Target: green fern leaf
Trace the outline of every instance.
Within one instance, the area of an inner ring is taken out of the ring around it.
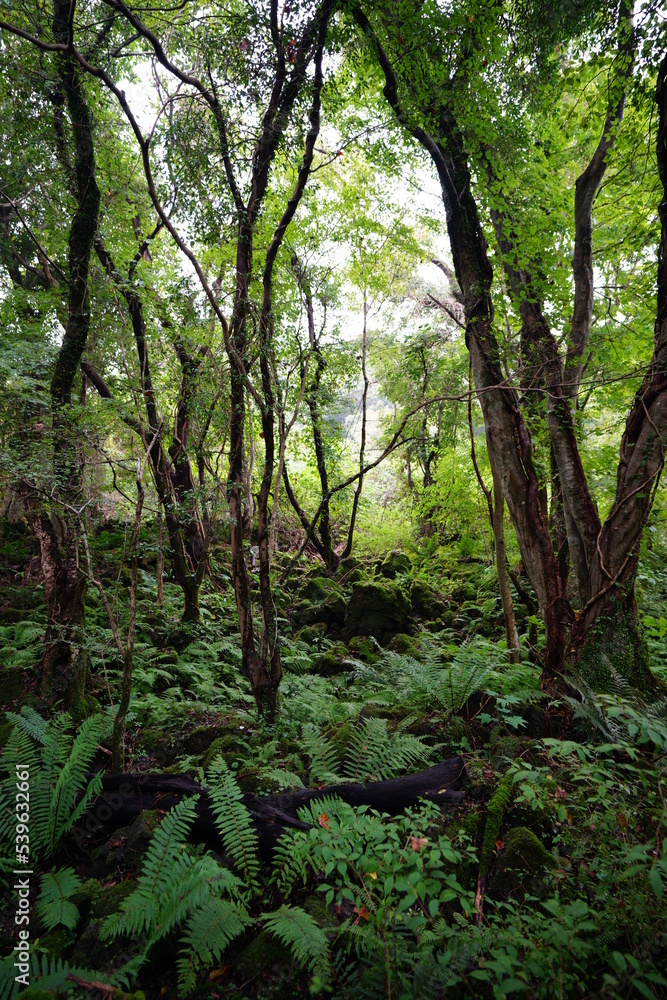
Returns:
[[[262,914],[262,918],[267,930],[289,948],[294,959],[302,968],[317,973],[324,984],[328,984],[331,977],[328,942],[325,932],[321,929],[312,916],[301,908],[284,905],[274,912]]]
[[[70,866],[47,873],[41,877],[40,892],[36,909],[37,913],[44,923],[48,933],[60,924],[73,931],[77,923],[79,915],[77,907],[69,898],[77,892],[81,885],[81,879]]]
[[[230,942],[244,932],[251,922],[247,913],[234,903],[216,898],[212,898],[192,915],[188,921],[182,941],[183,946],[177,964],[180,997],[185,997],[196,986],[196,973],[203,966],[217,961]]]
[[[215,819],[226,852],[230,857],[234,866],[241,874],[252,894],[258,890],[259,861],[257,854],[257,835],[254,829],[250,815],[242,800],[242,793],[222,756],[218,757],[211,765],[208,772],[208,790]]]

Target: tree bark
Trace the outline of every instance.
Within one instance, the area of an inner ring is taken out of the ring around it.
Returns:
[[[90,327],[89,263],[98,220],[100,197],[95,175],[95,161],[91,115],[77,62],[70,53],[58,53],[56,57],[57,71],[71,121],[74,152],[73,179],[77,208],[70,224],[68,268],[68,307],[64,336],[55,362],[50,389],[52,418],[53,460],[53,493],[57,503],[42,503],[32,490],[27,493],[26,515],[39,542],[44,575],[47,617],[42,676],[47,691],[78,717],[85,714],[86,683],[90,672],[90,662],[85,639],[85,611],[86,577],[80,572],[75,510],[82,504],[83,481],[82,458],[68,416],[75,379]],[[53,32],[57,43],[67,44],[70,34],[70,0],[53,0]]]

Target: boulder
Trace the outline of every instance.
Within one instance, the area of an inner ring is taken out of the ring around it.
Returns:
[[[388,581],[354,583],[345,618],[345,629],[349,636],[372,636],[384,644],[394,635],[405,630],[411,611],[410,601],[403,590],[396,584]]]
[[[434,589],[429,584],[422,580],[414,580],[410,589],[410,598],[412,605],[413,611],[425,618],[433,619],[441,617],[447,611],[447,604]]]
[[[406,553],[398,551],[393,551],[386,556],[380,567],[380,572],[385,578],[393,580],[398,575],[403,575],[409,573],[412,568],[412,562],[410,558]]]

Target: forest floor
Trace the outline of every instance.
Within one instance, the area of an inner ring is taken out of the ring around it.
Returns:
[[[576,676],[558,698],[540,688],[540,626],[527,591],[515,595],[522,646],[522,664],[506,664],[503,622],[494,569],[460,545],[426,538],[409,550],[344,562],[332,578],[315,561],[296,567],[276,593],[283,671],[279,716],[272,725],[260,719],[241,675],[233,592],[224,575],[225,546],[217,548],[201,599],[201,623],[186,636],[178,625],[179,589],[166,581],[164,607],[156,606],[155,549],[147,539],[141,555],[133,695],[125,745],[125,772],[188,776],[227,797],[228,815],[239,819],[234,833],[220,818],[220,844],[199,846],[187,796],[171,814],[158,799],[124,826],[94,807],[69,828],[64,814],[54,817],[52,783],[46,807],[44,843],[35,864],[41,895],[31,926],[35,966],[27,996],[266,998],[332,994],[343,997],[482,997],[667,996],[667,844],[664,840],[667,733],[665,702],[645,705],[631,690],[596,695]],[[36,691],[36,669],[44,628],[42,587],[32,579],[34,544],[19,526],[4,525],[0,542],[1,704],[12,713],[0,727],[1,744],[31,739],[40,779],[46,767],[45,748],[58,745],[53,773],[84,789],[89,773],[109,771],[109,718],[119,696],[120,668],[100,597],[89,590],[87,620],[99,730],[53,721],[38,729],[46,710]],[[259,795],[352,782],[368,783],[419,771],[462,754],[466,764],[463,801],[418,805],[395,817],[325,799],[304,808],[271,858],[259,852],[241,793]],[[656,676],[667,683],[667,578],[663,552],[644,552],[639,575],[640,610]],[[127,579],[125,528],[111,523],[96,537],[94,557],[112,604],[122,619]],[[0,997],[11,996],[11,957],[0,965]],[[0,933],[11,950],[13,912],[8,904],[0,920]]]

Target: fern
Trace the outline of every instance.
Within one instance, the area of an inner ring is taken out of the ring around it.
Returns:
[[[133,893],[122,902],[120,911],[110,916],[103,926],[102,933],[103,938],[114,937],[120,934],[137,934],[143,931],[154,931],[158,925],[166,920],[164,902],[171,898],[171,892],[188,873],[190,866],[190,857],[183,843],[186,839],[195,817],[196,796],[183,800],[171,809],[155,832],[145,857],[137,887]]]
[[[47,873],[41,877],[40,892],[36,909],[48,932],[52,931],[57,925],[62,925],[72,931],[76,925],[79,917],[77,906],[69,898],[77,892],[81,885],[81,879],[70,866]]]
[[[196,973],[202,966],[217,961],[230,942],[244,932],[251,922],[247,914],[236,905],[228,901],[212,897],[189,918],[181,942],[183,946],[177,964],[181,997],[188,994],[196,986]]]
[[[339,774],[340,762],[340,756],[335,746],[324,738],[319,728],[311,724],[302,725],[301,740],[303,749],[310,759],[310,773],[311,781],[320,782],[327,784],[334,784],[343,780]]]
[[[315,921],[313,917],[301,908],[282,905],[276,912],[263,914],[262,918],[267,930],[289,948],[293,957],[300,967],[318,975],[325,989],[331,978],[331,971],[327,938],[324,932]]]
[[[208,773],[208,791],[217,827],[225,849],[237,871],[241,873],[247,886],[254,895],[258,890],[259,862],[257,852],[257,835],[254,829],[250,815],[242,800],[243,796],[234,777],[229,770],[223,757],[219,757],[210,765]]]
[[[16,982],[15,953],[0,961],[0,1000],[11,1000],[19,995],[36,996],[51,993],[55,996],[62,990],[72,989],[68,979],[70,974],[92,983],[99,980],[99,973],[85,968],[72,967],[61,958],[50,958],[46,955],[31,954],[29,960],[29,992],[24,990],[21,984]],[[121,986],[127,989],[129,984],[121,969],[106,978],[110,986]]]
[[[183,927],[181,954],[177,962],[180,995],[185,996],[196,984],[196,972],[207,963],[217,960],[227,944],[245,930],[251,921],[241,901],[245,888],[243,882],[222,866],[209,854],[194,859],[184,843],[195,819],[197,796],[181,802],[172,808],[155,832],[145,858],[137,887],[121,904],[121,910],[107,918],[100,933],[103,939],[122,934],[146,934],[145,950],[133,961],[132,970],[137,972],[155,944],[178,927]],[[225,894],[231,899],[221,899]]]
[[[17,763],[30,768],[30,845],[33,856],[42,852],[47,856],[52,855],[62,838],[85,813],[94,797],[102,789],[99,774],[90,779],[89,770],[101,739],[109,729],[109,721],[101,716],[90,717],[81,725],[76,736],[72,736],[73,723],[68,714],[62,714],[47,722],[31,709],[24,708],[21,715],[7,713],[14,726],[0,760],[0,765],[10,776],[4,788],[5,802],[13,800],[13,776]],[[10,847],[7,808],[3,806],[3,817],[0,821],[0,839],[6,850]]]

